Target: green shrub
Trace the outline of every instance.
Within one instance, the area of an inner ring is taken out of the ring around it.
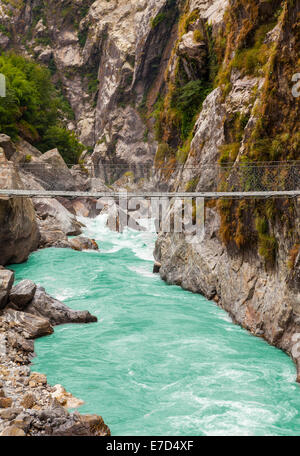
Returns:
[[[40,151],[45,152],[53,148],[57,148],[67,164],[73,164],[78,162],[78,160],[84,149],[83,145],[79,143],[73,131],[69,131],[64,128],[57,126],[51,126],[47,131],[43,138],[43,142],[40,146]]]
[[[211,88],[209,84],[204,82],[201,80],[189,81],[185,86],[177,88],[174,92],[172,98],[171,103],[171,107],[178,111],[181,119],[181,134],[183,140],[187,139],[194,126],[194,122],[196,114],[200,111],[203,102],[210,92]]]
[[[65,160],[75,159],[83,146],[76,140],[75,135],[64,129],[61,118],[70,114],[70,107],[56,89],[51,81],[51,72],[45,67],[37,64],[30,60],[12,53],[0,55],[0,73],[5,74],[7,87],[7,96],[0,99],[0,131],[12,137],[14,141],[19,135],[44,151],[49,150],[49,148],[58,147]]]
[[[157,16],[151,19],[151,25],[152,29],[156,28],[158,25],[166,19],[166,13],[159,13]]]

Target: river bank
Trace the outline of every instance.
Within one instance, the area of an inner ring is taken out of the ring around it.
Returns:
[[[69,409],[77,409],[83,402],[70,394],[60,385],[51,386],[48,382],[46,375],[30,371],[30,365],[35,355],[34,350],[34,340],[40,337],[48,336],[54,332],[53,326],[74,323],[95,323],[98,319],[87,311],[76,311],[69,308],[64,304],[48,295],[42,287],[29,280],[23,280],[14,284],[14,271],[1,267],[0,272],[1,291],[0,296],[0,420],[0,436],[35,436],[50,435],[57,436],[61,435],[68,436],[84,435],[105,436],[110,435],[110,431],[100,416],[94,415],[81,415],[76,411],[70,414]]]

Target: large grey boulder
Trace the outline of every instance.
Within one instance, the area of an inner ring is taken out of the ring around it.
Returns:
[[[24,309],[25,306],[33,299],[36,289],[36,284],[30,280],[23,280],[18,284],[13,287],[11,291],[9,296],[11,303],[12,303],[20,310]]]
[[[76,186],[74,178],[70,170],[57,149],[50,150],[33,161],[24,166],[25,169],[38,179],[42,186],[47,190],[76,191]]]
[[[9,298],[9,294],[13,285],[14,281],[14,274],[11,270],[0,269],[0,309],[6,308],[5,307]]]
[[[83,225],[76,220],[75,216],[66,209],[60,202],[55,199],[35,198],[33,200],[37,216],[37,218],[40,234],[40,241],[39,248],[53,247],[66,248],[70,247],[67,236],[76,236],[81,234]]]
[[[48,319],[52,325],[57,325],[69,323],[87,323],[96,322],[97,318],[93,316],[87,311],[76,311],[69,308],[61,302],[53,298],[46,293],[44,288],[38,286],[34,297],[29,306],[24,310],[28,313]]]

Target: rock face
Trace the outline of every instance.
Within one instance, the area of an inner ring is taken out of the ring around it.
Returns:
[[[33,200],[35,209],[38,217],[38,223],[41,236],[40,247],[46,247],[54,245],[60,241],[65,241],[67,244],[67,236],[76,236],[81,234],[82,224],[76,220],[76,218],[63,206],[55,199],[39,198],[34,198]]]
[[[105,176],[109,182],[112,174],[118,178],[123,174],[121,169],[111,174],[109,167],[101,170],[101,164],[109,165],[112,161],[132,166],[136,169],[147,163],[152,163],[156,148],[153,135],[143,120],[144,100],[151,87],[151,107],[155,102],[158,91],[164,81],[162,77],[176,37],[176,22],[180,0],[155,0],[138,2],[123,0],[70,1],[69,15],[65,16],[64,3],[52,0],[37,7],[32,4],[22,4],[17,7],[10,3],[4,4],[0,14],[0,22],[4,30],[14,29],[15,40],[10,40],[10,33],[0,35],[6,49],[13,48],[42,62],[51,66],[74,112],[75,120],[69,119],[69,126],[77,130],[83,143],[94,150],[92,158],[87,164],[94,176]],[[70,183],[56,174],[55,178],[64,186]],[[36,171],[37,177],[44,181],[45,176]],[[29,37],[25,47],[22,39],[25,35]]]
[[[14,282],[14,274],[13,272],[8,270],[0,269],[0,310],[4,308],[6,305],[8,301],[10,292]]]
[[[211,16],[211,35],[217,42],[220,37],[226,41],[226,48],[221,56],[223,62],[217,80],[219,85],[206,98],[194,124],[188,148],[181,167],[172,172],[172,166],[177,158],[172,150],[181,152],[178,132],[168,111],[164,118],[162,139],[168,146],[169,155],[162,159],[162,166],[169,166],[171,170],[164,180],[166,187],[172,190],[206,191],[219,190],[227,191],[234,187],[234,172],[241,164],[255,161],[257,166],[262,161],[285,160],[288,155],[299,161],[299,144],[294,128],[294,118],[299,116],[299,104],[291,95],[288,80],[294,72],[293,67],[298,58],[299,44],[295,30],[299,28],[296,17],[300,7],[299,1],[293,8],[287,1],[282,4],[257,1],[243,5],[242,1],[229,1],[229,8],[226,16],[220,2],[190,2],[190,9],[197,6],[198,10],[179,42],[177,49],[173,54],[166,81],[170,83],[166,97],[172,97],[172,84],[178,84],[178,62],[182,48],[190,63],[194,63],[192,56],[195,49],[191,32],[197,30],[200,37],[203,30],[200,22]],[[299,259],[300,231],[299,198],[292,201],[223,201],[206,203],[206,232],[204,240],[194,238],[192,242],[186,234],[160,233],[156,244],[155,259],[161,264],[160,273],[162,279],[212,299],[232,316],[233,320],[256,335],[289,353],[297,365],[299,382],[300,378],[300,360],[295,345],[295,336],[300,330],[299,306],[300,302]],[[263,35],[261,52],[265,51],[266,67],[262,69],[257,61],[255,68],[250,69],[240,61],[237,51],[238,43],[248,57],[255,47],[250,38],[251,34],[260,32],[264,27],[269,31]],[[297,144],[296,149],[284,142],[284,136],[277,133],[280,124],[288,138],[294,138]],[[270,20],[281,5],[284,9],[276,24]],[[284,143],[285,151],[278,149],[274,156],[270,151],[275,145]],[[252,190],[254,181],[246,183],[244,190]],[[222,164],[227,171],[222,175],[217,164]],[[187,76],[191,67],[184,65],[184,71]],[[252,24],[249,29],[243,28],[247,21]],[[241,39],[240,31],[245,32],[245,37]],[[278,117],[284,109],[285,115]],[[284,217],[288,209],[290,216]],[[280,100],[285,97],[285,104]]]
[[[26,198],[14,198],[0,197],[0,264],[4,265],[10,263],[20,263],[26,260],[31,252],[37,248],[39,241],[39,234],[33,205],[30,199]],[[0,163],[1,167],[0,174],[0,189],[15,188],[22,188],[20,178],[12,163],[8,161],[4,154],[3,149],[0,149]]]
[[[71,171],[66,164],[57,149],[55,149],[47,152],[39,157],[31,161],[25,168],[29,170],[31,174],[35,177],[45,190],[59,190],[72,191],[76,190],[75,182]]]
[[[20,282],[20,283],[13,287],[13,288],[9,294],[10,301],[19,309],[21,310],[26,307],[27,304],[33,299],[36,289],[36,284],[30,280],[24,280]]]

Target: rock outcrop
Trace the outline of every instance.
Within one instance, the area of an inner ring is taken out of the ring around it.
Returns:
[[[97,318],[93,316],[87,311],[75,311],[70,309],[65,305],[59,301],[53,298],[46,293],[44,288],[38,286],[31,302],[25,309],[27,313],[42,317],[48,319],[52,325],[57,325],[69,323],[87,323],[96,322]]]
[[[290,354],[297,365],[299,382],[300,359],[295,346],[295,334],[300,333],[300,320],[299,241],[300,237],[299,198],[291,202],[235,201],[228,200],[207,203],[205,220],[205,236],[203,240],[176,233],[159,233],[154,256],[161,267],[155,267],[155,272],[159,271],[162,279],[213,300],[230,314],[235,322]],[[187,155],[181,168],[169,173],[166,180],[169,189],[194,191],[231,190],[231,174],[240,164],[254,161],[273,160],[274,156],[268,155],[273,146],[278,143],[277,160],[286,160],[287,153],[299,160],[299,142],[296,138],[294,120],[287,115],[279,122],[286,135],[295,139],[296,148],[287,150],[288,144],[284,145],[284,153],[279,152],[284,136],[276,136],[279,128],[274,110],[279,109],[281,95],[286,101],[285,109],[299,116],[299,104],[291,95],[288,85],[287,73],[292,78],[293,64],[297,59],[296,52],[286,53],[287,49],[299,49],[299,44],[293,31],[299,28],[296,17],[300,7],[299,1],[293,8],[284,1],[282,11],[279,4],[256,1],[244,8],[240,1],[230,1],[227,16],[224,20],[218,7],[217,22],[211,21],[211,36],[218,41],[220,28],[226,26],[226,21],[230,17],[232,30],[227,36],[227,49],[218,78],[224,76],[224,80],[206,98],[194,126]],[[239,32],[252,14],[250,30],[243,29],[250,42],[251,29],[254,25],[255,34],[264,33],[260,51],[254,51],[249,43],[240,42],[244,53],[265,52],[266,72],[260,67],[245,70],[235,47],[241,38]],[[179,51],[185,46],[190,46],[193,53],[195,47],[189,44],[191,35],[189,30],[179,45]],[[203,4],[196,16],[203,21],[208,13]],[[219,165],[224,165],[226,180],[220,179]],[[202,29],[195,20],[188,29]],[[276,100],[268,90],[272,86],[272,93],[280,94]],[[282,14],[274,21],[276,11]]]
[[[32,202],[29,198],[0,197],[0,264],[5,265],[9,263],[20,263],[26,260],[31,252],[37,248],[40,236],[36,220],[34,208]],[[0,148],[0,189],[22,188],[20,177],[12,162],[8,161],[2,148]]]

